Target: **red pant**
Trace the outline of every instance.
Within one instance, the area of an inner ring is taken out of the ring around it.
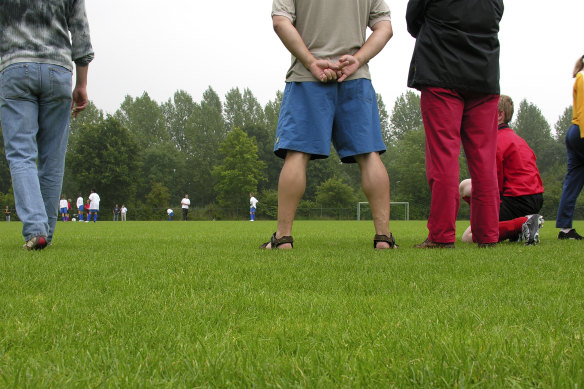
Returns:
[[[421,109],[424,123],[426,139],[426,173],[432,195],[430,215],[428,220],[429,238],[431,242],[446,243],[455,242],[456,238],[455,224],[459,206],[459,158],[461,141],[465,152],[472,181],[471,230],[478,243],[493,243],[498,241],[499,198],[496,165],[497,133],[497,115],[498,95],[489,95],[438,88],[423,88],[421,96]]]

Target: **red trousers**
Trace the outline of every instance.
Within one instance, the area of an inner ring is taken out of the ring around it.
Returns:
[[[426,138],[426,173],[432,196],[430,215],[427,223],[430,241],[440,243],[450,243],[456,240],[455,224],[459,206],[459,158],[461,141],[464,149],[472,181],[471,230],[478,243],[493,243],[499,241],[499,197],[496,164],[497,134],[497,117],[498,95],[488,95],[433,87],[423,89],[421,95],[421,108]]]

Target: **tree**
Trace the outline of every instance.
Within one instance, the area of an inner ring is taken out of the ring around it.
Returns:
[[[392,188],[391,197],[392,201],[406,201],[410,202],[410,219],[424,219],[428,217],[430,208],[431,196],[426,177],[425,160],[425,135],[423,130],[414,131],[406,132],[393,149],[401,151],[399,152],[392,152],[392,156],[389,160],[390,166],[390,175]]]
[[[420,96],[416,93],[412,91],[407,91],[406,93],[401,95],[396,99],[390,120],[391,136],[391,140],[387,143],[392,143],[404,137],[404,135],[410,132],[423,129],[423,123],[420,105]]]
[[[146,197],[146,202],[149,207],[155,209],[165,208],[169,205],[170,193],[167,187],[157,182],[152,182],[150,191]]]
[[[389,115],[386,108],[385,104],[380,94],[376,94],[379,114],[380,119],[381,129],[383,140],[386,145],[390,143],[391,137],[391,129],[389,119]]]
[[[76,185],[75,192],[87,193],[93,187],[100,195],[103,205],[110,206],[116,203],[130,203],[129,199],[134,199],[136,188],[135,184],[139,175],[138,152],[138,146],[131,133],[114,117],[108,116],[105,120],[97,124],[90,124],[81,128],[77,138],[71,146],[71,154],[68,161],[73,180]]]
[[[221,144],[219,149],[223,159],[220,165],[213,168],[213,175],[217,181],[215,187],[219,204],[225,207],[247,207],[250,192],[256,192],[259,181],[264,178],[262,172],[265,167],[263,162],[258,159],[257,151],[257,147],[253,139],[250,139],[245,132],[238,128],[236,128],[227,135],[225,139]]]
[[[221,159],[219,148],[226,135],[226,128],[222,113],[222,103],[216,92],[210,86],[204,93],[199,106],[188,125],[188,137],[190,145],[185,164],[194,168],[190,169],[185,177],[185,193],[193,194],[203,204],[214,202],[215,197],[215,178],[212,174],[213,168],[219,164]]]
[[[150,189],[153,182],[163,185],[167,188],[171,188],[170,193],[175,198],[183,191],[181,185],[183,184],[184,168],[184,161],[181,156],[171,144],[164,144],[162,145],[155,145],[142,152],[139,157],[141,163],[140,176],[138,182],[138,197],[141,198]]]
[[[570,106],[565,109],[563,113],[558,119],[555,125],[554,124],[556,142],[563,146],[565,142],[565,136],[568,130],[572,124],[573,112],[573,108],[574,107]]]
[[[189,132],[188,128],[191,119],[197,112],[201,108],[193,100],[191,96],[186,92],[181,90],[174,93],[173,101],[169,100],[161,106],[161,111],[164,118],[167,129],[171,142],[176,149],[180,151],[186,151],[190,142],[189,137]]]
[[[533,150],[537,157],[537,165],[542,173],[561,161],[562,151],[551,135],[551,129],[548,123],[537,106],[525,100],[521,100],[519,109],[516,120],[513,127],[517,134],[523,138]]]
[[[316,201],[320,206],[331,208],[350,208],[354,206],[356,201],[353,188],[345,183],[340,179],[336,177],[333,177],[322,183],[318,188],[316,197]]]
[[[144,92],[142,96],[134,99],[127,95],[120,108],[116,113],[115,116],[121,123],[125,127],[133,134],[141,150],[145,149],[149,146],[155,144],[161,144],[170,141],[162,111],[159,105],[149,97],[148,93]]]
[[[238,88],[232,88],[226,95],[224,110],[225,123],[228,131],[235,127],[242,128],[247,126],[262,125],[265,120],[265,115],[261,106],[249,88],[245,88],[243,95],[242,95]]]
[[[274,100],[269,101],[264,108],[264,116],[267,127],[275,136],[276,131],[279,118],[280,109],[283,97],[283,93],[281,91],[277,91]]]
[[[225,97],[224,112],[224,116],[225,124],[228,130],[238,127],[238,128],[242,128],[244,125],[244,118],[243,97],[238,87],[230,89]]]
[[[250,125],[243,128],[243,130],[248,136],[254,140],[258,148],[258,157],[267,167],[266,171],[263,172],[263,176],[267,178],[260,181],[258,190],[276,189],[279,175],[283,162],[283,160],[274,154],[273,149],[274,134],[264,125]]]

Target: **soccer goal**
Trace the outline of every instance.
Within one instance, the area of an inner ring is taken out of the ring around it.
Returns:
[[[409,202],[390,202],[391,210],[391,219],[396,220],[401,219],[405,220],[409,220]],[[372,218],[371,210],[368,202],[358,202],[357,207],[357,220],[371,220]]]

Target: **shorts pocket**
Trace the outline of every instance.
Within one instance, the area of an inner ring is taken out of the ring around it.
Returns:
[[[8,67],[2,71],[2,77],[0,82],[2,97],[5,99],[20,99],[30,94],[30,89],[29,68],[27,64],[19,64],[17,65],[13,65]]]

